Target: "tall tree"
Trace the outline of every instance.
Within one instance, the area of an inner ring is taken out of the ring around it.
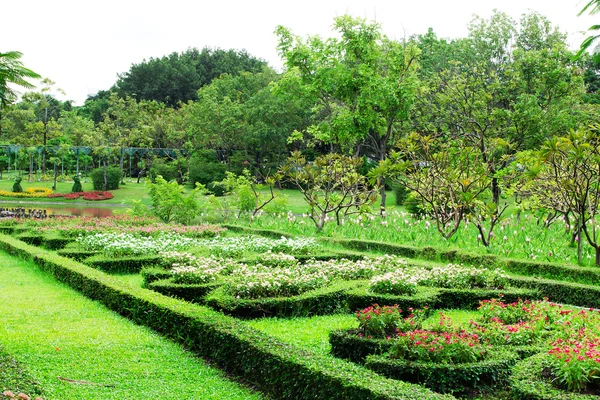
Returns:
[[[259,72],[267,63],[250,55],[244,50],[240,51],[204,48],[200,52],[196,47],[181,53],[175,53],[159,58],[152,58],[131,66],[129,71],[120,75],[115,88],[121,97],[129,96],[138,100],[153,100],[175,106],[179,103],[197,99],[197,90],[223,74],[236,75],[243,71]]]
[[[335,19],[334,26],[340,37],[325,40],[317,36],[302,39],[293,35],[287,28],[277,27],[279,53],[285,61],[290,74],[299,74],[301,81],[314,100],[314,109],[322,116],[321,120],[308,127],[307,131],[318,140],[336,145],[346,152],[352,151],[356,155],[365,151],[381,161],[387,157],[389,144],[394,142],[402,131],[400,124],[408,119],[418,84],[416,73],[419,50],[412,43],[401,43],[390,39],[381,33],[381,28],[378,24],[345,15]],[[382,209],[386,203],[384,184],[381,180],[382,192]]]

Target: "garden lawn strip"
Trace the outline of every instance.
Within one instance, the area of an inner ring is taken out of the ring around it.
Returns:
[[[0,252],[0,313],[3,317],[3,323],[0,327],[0,342],[8,352],[28,368],[44,389],[46,399],[146,399],[169,398],[204,399],[260,399],[261,395],[228,380],[222,372],[206,365],[205,361],[197,358],[177,345],[142,327],[138,326],[79,294],[40,271],[31,261],[25,261]]]
[[[0,393],[7,391],[9,391],[16,395],[23,393],[32,396],[38,396],[43,394],[43,388],[32,378],[27,370],[13,357],[8,354],[4,348],[0,344]]]
[[[288,319],[282,318],[265,318],[248,321],[247,324],[253,328],[264,332],[288,343],[307,348],[313,351],[328,355],[331,348],[329,341],[329,332],[340,329],[355,329],[358,323],[354,314],[335,314],[334,315],[307,317],[301,317]]]

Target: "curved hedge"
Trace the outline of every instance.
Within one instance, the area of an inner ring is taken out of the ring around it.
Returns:
[[[346,359],[356,363],[364,363],[367,356],[372,355],[382,354],[390,350],[393,341],[384,339],[375,339],[357,336],[356,330],[337,330],[329,332],[329,340],[331,347],[331,354],[339,358]]]
[[[434,393],[419,386],[387,379],[353,364],[292,346],[251,328],[241,322],[205,307],[174,299],[146,289],[132,287],[100,271],[63,257],[49,251],[31,246],[5,235],[0,235],[0,248],[12,254],[30,258],[43,270],[87,296],[102,303],[108,308],[142,325],[147,326],[184,345],[197,354],[210,358],[212,362],[232,374],[240,376],[260,389],[278,399],[304,399],[391,400],[448,400],[454,397]]]
[[[221,285],[220,283],[198,284],[180,284],[172,282],[172,278],[164,279],[155,280],[147,284],[146,287],[165,295],[182,299],[191,302],[203,304],[204,302],[204,298],[208,293]]]
[[[552,385],[550,378],[543,376],[544,370],[549,367],[546,356],[546,354],[538,354],[517,363],[513,370],[509,380],[511,389],[514,396],[519,399],[528,400],[596,400],[600,397],[593,395],[588,395],[580,394],[559,389]]]
[[[514,352],[500,348],[494,348],[485,360],[473,363],[455,364],[448,364],[408,361],[401,359],[392,359],[384,355],[371,355],[366,357],[365,366],[374,371],[391,378],[414,383],[419,383],[440,393],[464,393],[474,388],[478,389],[496,387],[507,382],[513,365],[519,360],[518,355]]]

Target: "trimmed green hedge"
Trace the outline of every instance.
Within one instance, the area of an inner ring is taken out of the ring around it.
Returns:
[[[587,285],[576,283],[558,281],[546,279],[518,276],[511,276],[509,279],[512,285],[527,288],[534,289],[538,291],[540,297],[545,297],[554,302],[563,303],[577,306],[586,307],[600,308],[600,286]]]
[[[449,399],[453,398],[432,392],[422,387],[384,378],[350,363],[283,343],[272,337],[248,327],[244,323],[204,307],[174,299],[146,289],[131,287],[99,271],[46,250],[33,247],[5,235],[0,235],[0,248],[12,254],[31,258],[45,271],[91,298],[99,301],[112,310],[138,323],[149,327],[183,344],[196,353],[209,358],[217,365],[234,375],[241,376],[261,390],[281,399],[315,399],[382,400],[391,399],[414,400]]]
[[[205,303],[216,310],[241,318],[258,318],[274,316],[281,317],[294,317],[332,314],[338,311],[348,312],[347,291],[356,285],[356,282],[337,282],[330,286],[309,291],[296,296],[286,297],[273,297],[254,299],[241,299],[227,293],[226,287],[221,287],[214,290],[205,297]]]
[[[161,259],[159,256],[141,256],[119,257],[111,257],[98,254],[83,260],[83,263],[91,267],[96,268],[109,273],[127,273],[131,274],[140,272],[143,267],[147,267],[159,264]]]
[[[73,238],[68,238],[60,236],[54,235],[45,235],[42,244],[45,248],[52,250],[58,250],[63,249],[70,243],[74,241]]]
[[[44,236],[42,234],[33,232],[26,232],[18,235],[17,238],[18,239],[28,244],[36,246],[41,246],[44,240]]]
[[[58,254],[62,256],[70,258],[80,262],[95,255],[100,253],[98,251],[94,251],[78,250],[70,248],[65,248],[67,249],[62,249],[57,251]]]
[[[382,354],[390,350],[393,341],[382,339],[375,339],[357,336],[356,330],[336,330],[329,333],[329,342],[331,346],[331,354],[339,358],[346,359],[359,364],[364,363],[367,356],[372,355]]]
[[[3,234],[11,235],[12,234],[15,232],[15,226],[0,226],[0,233]]]
[[[224,227],[233,232],[240,233],[248,233],[262,236],[267,237],[278,239],[282,237],[291,238],[296,237],[287,232],[281,231],[272,230],[264,229],[259,229],[242,226],[230,224],[221,224],[222,227]]]
[[[191,302],[203,304],[204,302],[204,297],[211,291],[220,286],[220,283],[202,284],[181,284],[173,283],[171,278],[167,279],[157,280],[147,284],[147,288],[168,296],[179,298]]]
[[[547,354],[539,354],[521,361],[514,367],[509,380],[512,393],[516,398],[523,400],[587,400],[598,399],[598,396],[581,394],[559,389],[552,385],[551,377],[544,376],[549,365],[547,359]]]
[[[569,266],[552,263],[543,263],[511,259],[507,259],[502,261],[504,268],[509,272],[520,275],[533,276],[584,284],[590,284],[592,285],[600,283],[600,269],[592,267]]]
[[[155,281],[171,278],[173,275],[170,271],[163,268],[157,267],[145,267],[141,269],[140,273],[142,276],[145,286]]]
[[[496,348],[489,354],[487,359],[474,363],[452,364],[433,363],[409,361],[401,359],[393,359],[383,355],[371,355],[366,358],[365,366],[385,376],[395,379],[421,384],[438,392],[445,393],[455,393],[459,394],[468,392],[472,389],[487,389],[507,383],[512,367],[518,360],[518,355],[512,351]]]
[[[455,309],[476,309],[480,301],[495,298],[502,297],[504,302],[510,302],[517,301],[519,298],[532,300],[541,298],[538,292],[535,288],[506,288],[501,290],[481,289],[451,289],[418,287],[418,291],[415,295],[409,296],[405,295],[399,296],[387,294],[378,294],[369,291],[367,284],[362,284],[349,291],[348,296],[348,301],[351,312],[374,304],[385,305],[391,305],[398,304],[403,310],[409,307],[418,308],[422,308],[427,305],[430,308]]]

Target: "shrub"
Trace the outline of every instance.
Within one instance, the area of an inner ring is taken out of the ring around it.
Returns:
[[[401,310],[398,305],[388,306],[380,306],[376,304],[356,312],[356,316],[359,322],[358,335],[370,338],[387,338],[397,336],[399,333],[422,328],[420,327],[428,312],[428,309],[415,310],[409,308],[410,315],[404,319]]]
[[[122,178],[122,172],[119,168],[113,167],[107,167],[106,172],[106,186],[105,188],[104,173],[104,168],[100,167],[95,169],[91,171],[90,176],[92,180],[94,190],[116,190],[119,188],[119,184]]]
[[[190,224],[199,213],[200,207],[197,198],[202,189],[198,187],[185,197],[183,189],[176,181],[168,182],[160,176],[155,177],[155,183],[151,184],[149,193],[152,201],[152,212],[165,223],[174,222],[186,225]]]
[[[218,162],[194,161],[193,159],[190,163],[189,181],[193,185],[200,183],[207,186],[213,182],[220,182],[226,177],[226,166]],[[215,189],[209,187],[210,191]]]
[[[157,176],[161,176],[167,181],[178,180],[179,176],[178,166],[174,163],[167,163],[162,160],[158,159],[158,160],[154,161],[151,166],[150,171],[152,178],[152,182],[154,183]]]
[[[404,185],[396,184],[395,183],[392,187],[395,195],[395,205],[400,206],[404,205],[404,203],[407,197],[410,192]]]

